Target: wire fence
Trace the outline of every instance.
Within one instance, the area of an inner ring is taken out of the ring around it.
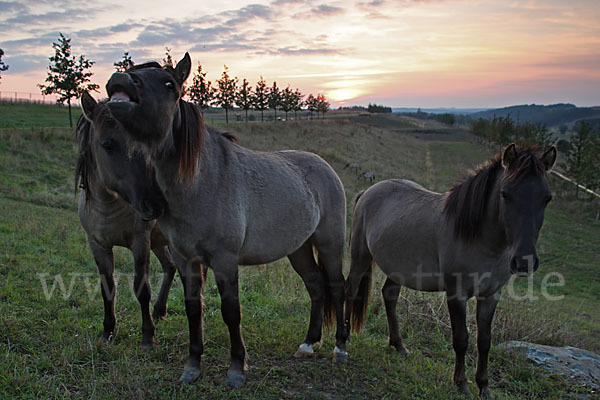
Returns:
[[[25,92],[11,91],[0,91],[0,103],[4,103],[17,104],[21,103],[30,104],[46,104],[50,105],[57,104],[61,106],[63,104],[57,103],[58,95],[43,95],[40,93]],[[73,98],[70,103],[74,106],[79,106],[79,99]]]

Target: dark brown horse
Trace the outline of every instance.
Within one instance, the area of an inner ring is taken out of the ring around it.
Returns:
[[[323,321],[328,322],[328,316],[335,311],[337,318],[336,345],[333,358],[340,362],[346,359],[345,345],[346,335],[343,316],[344,288],[342,261],[345,231],[345,194],[340,179],[329,165],[315,154],[297,151],[286,151],[270,153],[258,152],[241,147],[219,132],[205,128],[196,106],[181,99],[182,87],[191,70],[191,61],[188,54],[174,68],[162,68],[156,63],[144,64],[125,73],[115,73],[106,85],[110,100],[107,104],[115,118],[123,124],[132,141],[139,143],[150,157],[158,184],[168,203],[168,207],[157,222],[176,251],[189,261],[198,260],[212,268],[220,292],[222,316],[229,329],[231,344],[231,362],[226,381],[232,387],[242,386],[246,378],[246,351],[241,332],[241,313],[238,289],[238,265],[265,264],[288,255],[293,267],[303,280],[311,298],[311,310],[308,332],[296,355],[312,354],[314,344],[321,340]],[[200,285],[193,270],[182,271],[186,296],[186,307],[190,328],[190,354],[181,378],[185,382],[195,381],[200,375],[200,359],[203,352],[202,333],[202,305],[197,296]],[[318,250],[317,262],[313,250]]]
[[[431,192],[413,182],[404,180],[387,180],[374,185],[359,196],[355,207],[351,235],[351,267],[346,283],[346,320],[354,330],[359,331],[365,317],[372,277],[373,262],[388,276],[382,290],[389,328],[389,344],[403,354],[409,354],[402,343],[395,310],[401,286],[422,291],[445,291],[451,320],[453,346],[456,356],[454,382],[462,393],[469,393],[465,373],[464,359],[468,341],[466,322],[466,302],[474,295],[477,299],[477,341],[478,357],[476,380],[481,396],[490,396],[487,367],[493,315],[503,287],[512,274],[527,274],[537,270],[539,262],[535,247],[544,216],[544,210],[551,198],[546,174],[555,163],[557,152],[553,146],[539,158],[530,148],[517,149],[513,144],[483,167],[445,194]]]
[[[81,100],[84,114],[78,122],[76,132],[79,148],[76,172],[76,180],[83,190],[79,200],[78,214],[100,274],[104,309],[103,338],[110,339],[114,336],[116,322],[115,311],[115,294],[113,246],[127,247],[133,254],[135,269],[134,290],[141,306],[142,322],[142,345],[152,345],[154,336],[153,318],[163,318],[166,314],[168,296],[176,268],[169,251],[166,240],[156,225],[156,221],[144,221],[130,204],[144,210],[148,217],[159,216],[166,204],[147,167],[144,157],[139,153],[129,154],[126,141],[119,123],[110,117],[110,112],[105,104],[99,104],[85,92]],[[151,294],[148,278],[151,248],[161,263],[164,273],[161,288],[151,317],[149,309]],[[126,184],[123,178],[125,174],[134,177],[135,185]],[[94,129],[92,121],[102,120],[102,129]]]

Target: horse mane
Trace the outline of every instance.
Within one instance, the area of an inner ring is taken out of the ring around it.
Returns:
[[[480,167],[453,186],[450,190],[445,203],[443,212],[447,223],[454,217],[454,237],[470,244],[480,235],[486,210],[499,174],[503,174],[503,182],[518,181],[529,175],[545,176],[545,169],[541,161],[535,154],[536,148],[532,147],[517,148],[517,157],[505,171],[502,162],[502,153],[497,154]]]
[[[86,119],[84,115],[81,115],[78,120],[76,125],[75,134],[78,144],[78,156],[75,171],[75,195],[79,188],[83,189],[86,197],[86,203],[91,198],[90,183],[90,175],[89,173],[92,168],[94,161],[91,149],[91,131],[92,125],[90,121]]]

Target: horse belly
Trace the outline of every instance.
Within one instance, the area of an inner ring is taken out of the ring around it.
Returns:
[[[383,257],[377,257],[375,254],[375,261],[381,270],[396,283],[414,290],[425,291],[437,291],[444,290],[444,280],[439,268],[439,264],[436,258],[431,255],[407,255],[401,248]]]
[[[270,196],[264,196],[259,209],[255,208],[247,217],[245,237],[240,254],[240,264],[250,265],[270,262],[291,254],[307,241],[314,232],[320,220],[320,212],[312,196],[307,191],[296,188],[287,188],[289,189]],[[265,197],[270,197],[267,201]]]
[[[315,230],[318,223],[318,210],[311,210],[304,207],[300,207],[272,218],[268,219],[268,223],[255,224],[248,227],[243,246],[240,252],[240,259],[239,263],[243,265],[253,265],[271,262],[286,256],[294,252],[311,237]]]

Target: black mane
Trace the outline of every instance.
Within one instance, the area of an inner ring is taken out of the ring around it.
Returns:
[[[89,173],[93,166],[94,161],[91,149],[91,132],[92,126],[91,122],[86,119],[84,115],[81,115],[78,120],[76,125],[75,134],[78,144],[78,156],[75,171],[75,192],[76,194],[79,188],[83,189],[86,197],[86,202],[90,199],[91,195],[90,186],[90,177]]]
[[[492,192],[498,180],[499,174],[503,174],[502,179],[506,182],[519,180],[532,174],[536,176],[545,176],[545,169],[542,163],[535,153],[535,149],[530,147],[517,148],[517,158],[506,171],[502,163],[502,153],[499,153],[478,169],[451,188],[445,203],[443,212],[448,223],[454,218],[454,237],[470,244],[480,235],[485,214]]]

